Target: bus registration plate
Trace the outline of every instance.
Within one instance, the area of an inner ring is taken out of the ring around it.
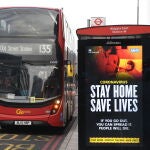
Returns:
[[[31,121],[16,121],[15,120],[14,125],[32,125]]]

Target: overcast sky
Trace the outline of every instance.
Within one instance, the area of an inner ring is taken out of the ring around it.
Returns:
[[[87,19],[90,19],[90,17],[106,17],[106,25],[121,24],[137,24],[137,4],[138,0],[0,0],[0,7],[17,6],[36,6],[40,7],[57,8],[63,8],[64,12],[70,26],[74,33],[74,35],[77,28],[82,28],[87,26]],[[140,5],[139,22],[141,24],[150,24],[150,0],[139,0]]]
[[[106,23],[107,25],[116,24],[136,24],[137,22],[137,0],[0,0],[0,5],[1,7],[6,6],[33,6],[50,7],[63,8],[68,21],[70,24],[71,28],[75,29],[78,28],[86,27],[87,23],[87,19],[91,17],[106,17]],[[140,1],[140,24],[150,24],[150,0],[139,0]]]

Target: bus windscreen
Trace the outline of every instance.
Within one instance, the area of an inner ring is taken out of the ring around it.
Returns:
[[[55,36],[57,31],[58,15],[58,11],[39,8],[10,8],[8,9],[1,9],[0,12],[0,36]]]
[[[1,100],[6,102],[21,103],[30,103],[34,98],[34,100],[39,99],[35,102],[41,102],[49,100],[54,97],[60,96],[61,92],[61,84],[60,79],[61,69],[60,65],[61,61],[60,53],[58,49],[56,49],[54,42],[48,39],[49,43],[0,43],[0,84],[0,98]]]

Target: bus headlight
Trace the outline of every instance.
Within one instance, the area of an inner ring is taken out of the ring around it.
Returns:
[[[54,100],[54,101],[52,105],[51,114],[50,112],[51,115],[56,114],[60,106],[61,102],[59,99],[58,99]]]

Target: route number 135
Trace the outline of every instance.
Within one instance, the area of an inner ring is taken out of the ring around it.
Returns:
[[[52,54],[52,45],[49,45],[44,44],[40,45],[40,54]]]

